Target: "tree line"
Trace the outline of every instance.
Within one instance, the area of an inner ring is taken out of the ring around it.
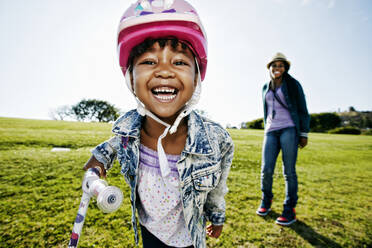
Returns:
[[[353,107],[349,107],[349,111],[338,113],[333,112],[317,113],[311,114],[310,125],[310,132],[317,132],[340,133],[347,134],[361,134],[362,132],[366,134],[372,134],[372,111],[358,111]],[[50,112],[51,119],[60,120],[94,121],[99,122],[108,122],[115,121],[119,116],[121,111],[113,105],[106,101],[95,99],[84,99],[72,106],[66,105],[62,106]],[[259,118],[248,122],[241,123],[241,129],[264,129],[264,125],[263,118]],[[205,111],[201,110],[195,110],[203,115],[207,115]]]
[[[332,112],[318,113],[311,114],[310,125],[310,131],[313,132],[341,133],[344,134],[360,134],[363,132],[367,134],[372,134],[372,111],[356,111],[354,107],[350,107],[348,111],[343,112],[339,113]],[[263,118],[259,118],[248,122],[241,123],[241,128],[252,129],[264,129],[264,125]]]

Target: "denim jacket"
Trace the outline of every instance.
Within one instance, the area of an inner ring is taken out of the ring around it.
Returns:
[[[287,73],[283,76],[282,91],[286,101],[290,115],[296,127],[297,132],[298,136],[303,137],[307,137],[310,127],[310,116],[308,112],[304,93],[302,88],[299,82]],[[264,122],[266,125],[267,114],[266,95],[270,88],[270,81],[263,86],[263,90],[262,97],[264,109]]]
[[[193,111],[188,117],[188,134],[185,146],[177,163],[180,183],[180,193],[182,200],[183,211],[186,225],[192,238],[194,246],[198,248],[202,248],[206,247],[206,221],[209,220],[215,225],[222,225],[225,220],[225,202],[224,197],[228,190],[226,183],[231,163],[232,163],[234,146],[231,138],[227,131],[217,124],[199,115]],[[138,237],[136,213],[136,197],[138,176],[140,137],[140,131],[143,118],[136,110],[132,110],[120,117],[115,123],[112,130],[115,136],[99,145],[91,151],[97,160],[104,164],[106,169],[110,169],[116,157],[121,165],[121,172],[131,189],[132,224],[134,229],[136,243],[138,244]]]

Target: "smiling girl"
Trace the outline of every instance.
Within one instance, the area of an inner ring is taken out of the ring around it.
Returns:
[[[201,83],[205,76],[207,63],[207,40],[201,23],[195,9],[184,0],[145,1],[141,0],[131,6],[124,14],[119,25],[118,40],[119,63],[125,76],[127,85],[135,97],[138,104],[137,109],[127,112],[116,121],[112,130],[115,136],[99,145],[92,151],[93,155],[87,163],[85,169],[96,166],[101,167],[104,177],[117,157],[121,165],[121,171],[131,190],[132,220],[136,242],[138,243],[136,210],[138,213],[144,247],[206,247],[206,235],[216,238],[220,236],[225,218],[225,204],[224,197],[227,192],[226,182],[233,156],[233,144],[230,136],[220,125],[196,113],[193,109],[197,103],[200,95]]]

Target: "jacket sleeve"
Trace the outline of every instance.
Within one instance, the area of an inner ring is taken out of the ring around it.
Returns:
[[[298,99],[297,97],[298,105],[299,124],[300,130],[300,135],[301,137],[305,137],[309,136],[306,134],[309,132],[310,128],[310,116],[307,109],[307,106],[304,93],[302,87],[299,83],[297,83]]]
[[[217,186],[212,190],[208,194],[207,199],[205,205],[205,211],[207,220],[211,221],[213,225],[223,225],[225,221],[225,201],[224,196],[227,194],[228,190],[226,182],[229,172],[233,158],[234,146],[231,138],[226,131],[225,137],[226,143],[221,153],[222,154],[221,161],[221,174],[219,182]]]
[[[112,165],[116,158],[117,154],[117,150],[120,143],[118,136],[115,136],[110,139],[102,143],[96,147],[91,151],[93,155],[99,162],[103,164],[105,169],[108,170],[112,167]]]
[[[267,109],[265,96],[267,91],[270,84],[271,83],[265,83],[262,89],[262,96],[263,108],[264,118],[263,116],[264,125],[266,124],[267,114]]]

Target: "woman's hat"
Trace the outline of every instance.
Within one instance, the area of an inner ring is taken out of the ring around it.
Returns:
[[[287,63],[287,66],[286,70],[288,71],[289,69],[291,64],[289,60],[287,60],[286,56],[282,53],[279,52],[275,54],[271,60],[267,65],[268,70],[269,69],[272,63],[276,61],[283,61],[286,65]]]

